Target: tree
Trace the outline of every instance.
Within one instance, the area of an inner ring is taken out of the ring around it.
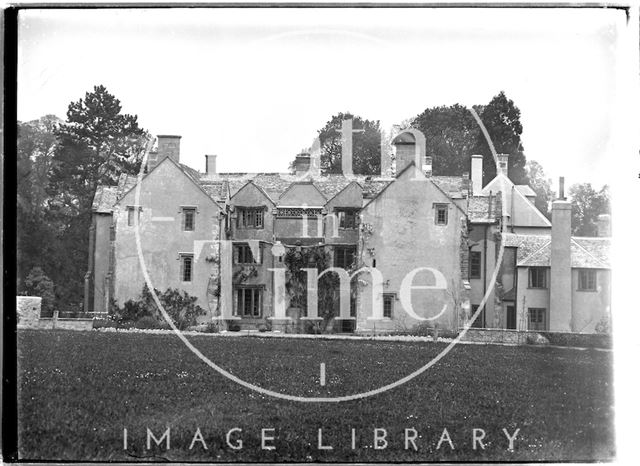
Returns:
[[[22,292],[26,273],[36,267],[44,267],[48,273],[47,260],[50,254],[53,241],[53,232],[46,220],[48,195],[47,190],[49,173],[51,169],[53,156],[57,146],[55,128],[63,121],[53,115],[48,115],[36,120],[24,123],[18,121],[17,148],[17,203],[16,207],[17,219],[17,268],[18,290]]]
[[[609,188],[606,184],[597,192],[590,183],[579,183],[571,186],[569,190],[569,195],[572,205],[572,234],[578,236],[597,236],[597,222],[599,214],[610,214],[610,203]]]
[[[56,286],[57,298],[62,305],[81,302],[83,279],[87,266],[88,239],[91,220],[91,206],[97,187],[102,184],[116,184],[121,173],[137,174],[148,135],[138,124],[136,115],[122,114],[120,101],[103,86],[95,86],[93,92],[86,93],[85,98],[69,104],[66,123],[60,124],[55,131],[58,142],[53,157],[47,190],[49,196],[48,211],[50,224],[55,225],[56,251],[51,259],[53,271],[47,272],[56,277]]]
[[[523,129],[520,119],[520,111],[511,99],[508,99],[502,90],[485,106],[476,108],[481,120],[487,131],[497,153],[509,154],[509,163],[508,176],[516,184],[528,184],[525,167],[526,159],[521,141],[521,136]],[[496,165],[487,141],[482,131],[478,130],[474,153],[483,155],[483,185],[495,178],[496,172]]]
[[[432,156],[433,172],[439,175],[460,175],[464,172],[470,172],[470,157],[477,141],[478,125],[467,107],[457,104],[451,106],[444,106],[429,108],[420,114],[411,122],[410,126],[421,131],[426,139],[426,154]]]
[[[364,175],[379,175],[381,170],[381,136],[380,121],[368,120],[356,115],[341,112],[333,116],[318,133],[321,149],[321,174],[335,174],[342,173],[342,135],[340,131],[343,120],[352,119],[354,131],[352,135],[353,173]],[[355,132],[362,129],[362,132]]]
[[[553,193],[551,189],[551,180],[547,178],[541,165],[537,161],[531,160],[526,162],[526,173],[530,186],[536,194],[535,206],[549,219],[551,219],[551,213],[549,210],[549,204],[553,198]]]

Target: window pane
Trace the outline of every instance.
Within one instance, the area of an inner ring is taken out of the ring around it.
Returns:
[[[188,256],[184,256],[183,258],[182,265],[182,280],[188,282],[192,280],[192,257]]]
[[[183,226],[185,231],[193,231],[194,229],[195,217],[195,213],[194,209],[183,209],[184,224]]]
[[[133,208],[129,208],[127,209],[128,219],[128,226],[132,226],[134,224],[134,220],[133,216],[134,214],[134,210]]]

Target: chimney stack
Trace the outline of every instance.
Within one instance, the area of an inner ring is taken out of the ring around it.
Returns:
[[[426,156],[424,159],[423,170],[423,174],[424,172],[425,176],[430,177],[432,176],[432,171],[433,157],[431,156]]]
[[[295,176],[301,176],[308,172],[310,168],[311,162],[311,156],[309,152],[303,149],[296,157],[295,162]]]
[[[409,132],[402,132],[392,142],[396,149],[396,166],[395,173],[397,177],[408,165],[415,161],[415,154],[417,149],[415,136]],[[415,168],[421,168],[420,166]]]
[[[177,135],[158,135],[158,157],[160,161],[167,157],[172,158],[176,163],[180,163],[180,142],[181,136]]]
[[[608,214],[599,214],[597,222],[597,235],[600,237],[611,237],[611,216]]]
[[[555,331],[572,331],[572,284],[571,261],[571,214],[572,208],[571,203],[564,198],[564,179],[560,177],[560,198],[552,203],[552,220],[549,289],[550,289],[549,329]]]
[[[462,181],[461,188],[464,194],[467,196],[470,190],[470,173],[468,172],[463,172],[462,177]]]
[[[508,164],[509,154],[497,154],[497,161],[498,163],[496,168],[497,174],[501,173],[508,177]]]
[[[471,172],[472,194],[476,196],[480,195],[483,187],[483,155],[476,154],[471,156]]]
[[[565,182],[564,177],[559,177],[559,194],[558,199],[561,200],[566,200],[564,193],[564,186]]]
[[[212,177],[216,175],[217,174],[216,167],[216,163],[217,155],[205,155],[206,161],[206,173],[207,177]]]

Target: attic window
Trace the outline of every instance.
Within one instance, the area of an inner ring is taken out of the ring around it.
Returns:
[[[134,214],[137,210],[138,214],[137,217],[138,223],[139,225],[140,221],[140,213],[142,209],[141,207],[131,206],[127,206],[127,225],[130,226],[134,226]]]
[[[195,231],[195,226],[196,208],[184,207],[182,208],[183,226],[183,231]]]
[[[435,225],[447,225],[448,221],[448,204],[434,204],[435,214]]]

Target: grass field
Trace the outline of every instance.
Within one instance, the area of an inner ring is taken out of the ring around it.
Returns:
[[[426,373],[391,391],[362,400],[328,404],[288,402],[265,396],[233,383],[206,366],[173,335],[27,330],[18,332],[19,450],[21,459],[77,460],[270,461],[515,461],[610,460],[614,454],[611,352],[535,347],[459,345]],[[444,344],[203,336],[189,338],[207,356],[237,376],[263,387],[300,396],[333,396],[361,392],[389,383],[419,368],[444,348]],[[170,450],[164,443],[146,450],[147,428],[158,438],[170,426]],[[386,449],[374,449],[374,429],[385,429]],[[483,448],[472,449],[473,428],[484,429]],[[519,427],[512,452],[502,428],[511,435]],[[326,386],[319,384],[321,362],[326,364]],[[275,446],[271,451],[261,449],[261,429],[276,429],[265,431],[265,446]],[[323,446],[332,446],[333,450],[318,449],[318,429],[322,429]],[[199,440],[190,447],[198,428],[208,449]],[[436,448],[445,427],[450,439]],[[235,427],[243,430],[230,432],[230,444],[242,449],[232,449],[226,442],[226,434]],[[405,444],[405,435],[415,436],[415,441]],[[127,450],[123,444],[123,431],[127,429]],[[352,429],[355,429],[356,449],[352,448]]]

